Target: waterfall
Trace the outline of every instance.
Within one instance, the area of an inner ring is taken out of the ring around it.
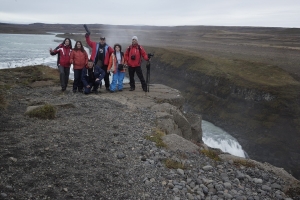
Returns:
[[[210,147],[214,148],[218,148],[225,152],[229,153],[233,155],[245,158],[247,154],[244,151],[241,146],[236,139],[226,132],[220,128],[209,122],[204,120],[202,120],[202,127],[203,135],[202,139],[204,143]]]

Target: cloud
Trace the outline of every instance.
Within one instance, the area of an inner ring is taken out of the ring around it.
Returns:
[[[192,0],[186,1],[180,0],[159,0],[143,1],[127,0],[103,1],[99,2],[94,0],[80,0],[64,1],[54,0],[50,1],[30,0],[1,0],[0,17],[0,21],[4,22],[23,23],[33,23],[37,22],[48,23],[69,23],[73,24],[92,23],[122,25],[154,25],[165,26],[188,25],[207,25],[230,26],[264,26],[287,27],[300,27],[300,1],[292,0],[266,0],[262,1],[254,0],[248,1],[232,0],[223,1],[217,0]]]

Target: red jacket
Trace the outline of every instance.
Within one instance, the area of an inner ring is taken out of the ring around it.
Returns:
[[[91,41],[89,36],[86,36],[86,41],[88,45],[92,48],[92,50],[90,58],[91,60],[95,61],[95,57],[96,58],[99,47],[99,43],[97,43],[93,41]],[[114,51],[111,47],[106,44],[105,45],[105,52],[104,65],[108,65],[109,63],[109,59],[111,55]]]
[[[71,50],[70,46],[66,46],[62,44],[60,44],[54,51],[53,49],[53,53],[59,53],[59,63],[58,61],[59,65],[60,65],[64,67],[69,68],[71,64],[70,61],[70,55],[72,50]]]
[[[111,69],[112,68],[113,68],[113,72],[114,74],[117,73],[118,66],[117,61],[117,60],[116,56],[113,52],[110,57],[110,59],[108,67],[108,69],[106,70],[110,71]],[[119,64],[124,64],[124,55],[123,57],[121,52],[121,63]],[[125,72],[125,69],[124,69],[119,72]]]
[[[148,56],[146,52],[141,45],[135,44],[137,45],[130,45],[127,49],[125,53],[125,62],[128,66],[132,67],[136,67],[141,66],[141,64],[142,58],[147,61],[149,60]],[[134,55],[135,55],[135,59],[134,60],[130,58]]]
[[[83,67],[87,65],[88,61],[88,56],[85,50],[83,53],[81,50],[74,50],[71,52],[70,59],[70,63],[73,64],[73,69],[83,69]]]

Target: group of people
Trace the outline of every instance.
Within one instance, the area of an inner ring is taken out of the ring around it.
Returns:
[[[86,94],[92,93],[98,93],[98,88],[102,86],[102,79],[104,79],[106,90],[112,92],[123,90],[123,82],[126,69],[128,69],[130,84],[130,91],[135,91],[135,85],[134,74],[136,73],[141,82],[142,88],[146,93],[147,87],[145,79],[144,79],[141,67],[142,58],[147,61],[149,61],[148,55],[141,45],[139,45],[137,36],[132,36],[132,44],[128,47],[124,53],[120,44],[114,44],[113,48],[106,43],[106,37],[101,36],[99,42],[91,41],[89,33],[85,33],[85,38],[87,43],[91,48],[91,55],[88,59],[88,55],[83,46],[81,41],[76,41],[73,49],[70,38],[65,38],[63,42],[54,49],[50,49],[50,55],[58,55],[57,64],[60,75],[61,90],[65,91],[68,85],[71,64],[73,66],[74,74],[73,91],[74,93],[79,92]],[[110,73],[112,76],[111,84],[109,78]]]

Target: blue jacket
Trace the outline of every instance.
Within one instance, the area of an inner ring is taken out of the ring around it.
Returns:
[[[91,80],[90,79],[89,75],[88,74],[88,68],[84,67],[82,71],[82,75],[81,79],[83,83],[84,87],[85,87],[91,83],[95,82],[95,81],[98,77],[99,79],[100,80],[96,82],[98,82],[100,83],[104,77],[105,75],[105,71],[98,66],[94,66],[93,68],[94,76],[95,80]]]

